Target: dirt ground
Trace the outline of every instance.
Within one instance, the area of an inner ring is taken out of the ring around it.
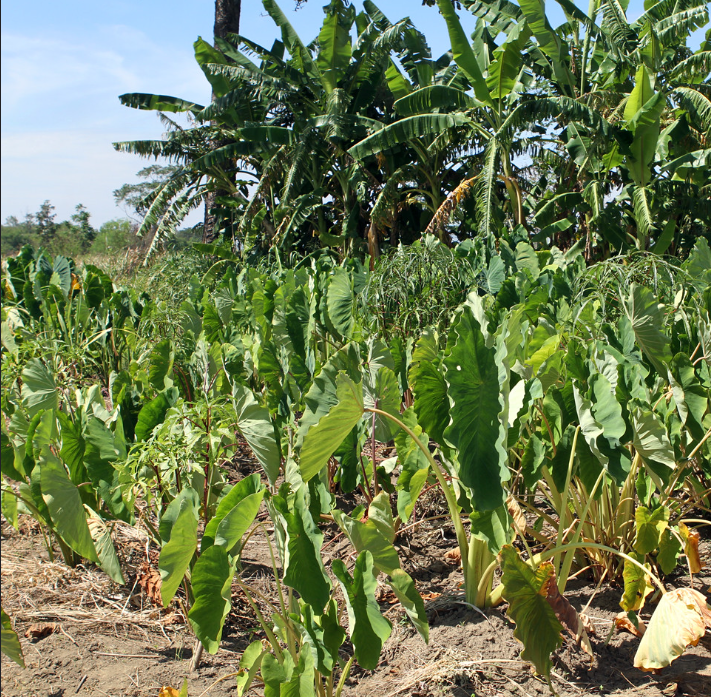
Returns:
[[[147,559],[155,566],[157,551],[146,548],[146,540],[129,527],[117,529],[118,547],[128,584],[120,587],[91,566],[72,569],[57,560],[50,562],[38,528],[24,518],[19,533],[2,521],[2,603],[21,639],[27,666],[25,670],[2,656],[2,697],[95,697],[156,697],[162,685],[178,688],[187,677],[190,697],[237,695],[233,676],[243,649],[261,633],[244,598],[234,586],[233,609],[227,621],[221,647],[216,656],[205,655],[199,671],[189,673],[194,641],[179,608],[161,609],[151,601]],[[413,575],[426,603],[431,628],[429,645],[425,645],[383,588],[381,607],[394,626],[376,671],[354,670],[343,694],[349,697],[468,697],[536,697],[550,694],[549,688],[519,656],[521,648],[503,606],[480,614],[463,603],[461,570],[444,556],[456,546],[452,528],[438,519],[407,530],[397,539],[404,568]],[[631,666],[639,639],[626,632],[610,632],[619,609],[620,589],[605,584],[593,598],[587,612],[595,627],[593,664],[569,637],[554,657],[553,686],[559,696],[602,695],[641,697],[680,695],[711,695],[711,655],[702,645],[692,648],[659,675],[646,674]],[[244,553],[243,578],[271,593],[266,540],[255,537]],[[579,611],[589,602],[594,589],[589,579],[581,578],[570,582],[566,595]],[[347,541],[333,529],[326,534],[324,559],[352,557]],[[711,544],[704,542],[700,550],[708,568],[695,577],[695,587],[707,592],[711,583]],[[679,575],[671,580],[674,586],[688,585],[688,578]],[[652,610],[645,608],[641,616],[648,618]],[[419,515],[437,513],[436,507]],[[257,688],[250,695],[263,694]]]

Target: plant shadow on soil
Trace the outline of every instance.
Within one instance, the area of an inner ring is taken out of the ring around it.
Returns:
[[[180,686],[187,677],[190,697],[236,695],[234,678],[218,679],[237,671],[241,653],[251,641],[263,637],[244,596],[233,585],[233,608],[227,621],[220,650],[213,656],[205,654],[199,671],[189,673],[194,639],[177,608],[163,610],[152,604],[136,583],[139,556],[145,558],[145,542],[126,540],[118,547],[128,584],[119,587],[90,566],[72,569],[57,561],[50,563],[39,531],[24,518],[19,533],[2,521],[2,607],[13,619],[25,653],[26,670],[2,656],[2,697],[55,697],[108,695],[112,697],[157,697],[161,685]],[[377,595],[384,613],[394,626],[376,671],[354,670],[343,693],[347,697],[470,697],[540,697],[551,694],[548,685],[520,657],[521,646],[513,635],[513,626],[502,607],[479,613],[463,604],[461,571],[444,556],[457,545],[449,522],[429,521],[403,532],[396,540],[404,568],[414,577],[428,609],[430,640],[426,646],[383,587]],[[631,665],[640,639],[618,631],[605,641],[619,609],[620,588],[604,586],[594,597],[587,612],[596,627],[592,637],[594,664],[567,635],[553,662],[553,687],[559,696],[606,695],[633,697],[711,695],[711,653],[702,645],[689,649],[660,675],[645,674]],[[244,556],[243,579],[267,593],[274,593],[267,541],[263,534],[255,534]],[[335,528],[325,529],[324,562],[340,557],[352,564],[352,549]],[[594,591],[594,584],[581,577],[570,582],[566,595],[578,611],[584,608]],[[708,567],[694,579],[696,589],[708,590],[711,580],[711,543],[703,542],[700,551]],[[25,637],[41,624],[54,623],[56,630],[35,641]],[[441,503],[435,500],[418,512],[418,518],[438,514]],[[672,579],[676,588],[689,584],[689,578],[679,574]],[[647,620],[652,610],[646,607],[641,615]],[[262,690],[254,689],[249,694],[260,695]]]

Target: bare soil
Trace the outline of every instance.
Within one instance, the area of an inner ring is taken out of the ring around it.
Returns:
[[[187,677],[190,697],[237,695],[233,677],[225,677],[237,671],[241,651],[262,634],[244,597],[233,586],[233,609],[227,621],[220,650],[213,656],[205,654],[199,671],[189,672],[194,640],[179,607],[159,608],[144,590],[146,561],[155,568],[157,555],[136,532],[119,528],[119,551],[127,583],[120,587],[91,565],[71,569],[56,558],[50,562],[38,528],[24,518],[19,533],[2,521],[2,603],[21,639],[27,666],[24,670],[2,655],[2,697],[56,697],[108,695],[112,697],[156,697],[164,684],[178,688]],[[520,657],[520,648],[504,606],[481,613],[464,604],[461,570],[444,555],[456,546],[453,529],[444,518],[403,529],[397,542],[404,567],[413,575],[427,606],[431,629],[429,646],[424,644],[384,587],[379,595],[381,607],[394,626],[375,672],[355,668],[344,692],[349,697],[411,696],[416,697],[533,697],[551,694],[548,686]],[[591,580],[581,577],[570,583],[566,595],[579,611],[593,598],[586,612],[594,624],[592,663],[569,636],[554,657],[553,687],[559,696],[616,695],[627,697],[650,697],[660,695],[711,695],[711,654],[701,645],[690,649],[659,675],[645,674],[631,665],[639,640],[627,632],[610,632],[619,609],[620,589],[606,584],[596,594]],[[243,579],[269,595],[273,590],[266,538],[256,533],[244,553]],[[334,528],[326,532],[324,560],[340,557],[350,563],[355,559],[346,540]],[[695,588],[707,592],[711,583],[711,544],[704,542],[700,548],[707,568],[693,579]],[[432,495],[417,512],[418,519],[441,512],[441,503]],[[675,587],[688,585],[689,579],[679,574],[671,580]],[[648,618],[653,608],[645,608],[641,616]]]

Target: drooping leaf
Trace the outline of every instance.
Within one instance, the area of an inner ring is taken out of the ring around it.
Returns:
[[[513,635],[524,644],[522,658],[533,663],[538,673],[549,677],[552,665],[551,655],[562,643],[561,632],[563,628],[546,598],[547,583],[555,577],[552,562],[543,562],[535,571],[519,558],[517,551],[508,545],[501,550],[499,558],[502,566],[504,590],[503,595],[510,605],[507,613],[517,624]]]
[[[624,591],[623,596],[620,602],[620,607],[627,612],[640,610],[644,605],[646,597],[652,592],[653,588],[650,583],[648,575],[638,566],[625,559],[623,572],[624,586]],[[644,563],[644,555],[640,555],[633,552],[629,555],[640,563]],[[644,568],[650,568],[646,564]]]
[[[258,492],[245,497],[233,509],[229,511],[219,523],[215,533],[215,544],[222,547],[229,552],[236,546],[247,531],[257,515],[260,506],[266,492],[266,488]]]
[[[323,541],[323,535],[312,519],[309,509],[305,502],[305,487],[301,487],[294,496],[292,511],[284,499],[277,497],[272,498],[274,505],[286,523],[287,540],[284,564],[284,583],[298,592],[305,601],[313,607],[315,612],[320,613],[329,601],[331,585],[324,568],[320,552]]]
[[[458,449],[461,481],[472,489],[473,504],[480,511],[493,510],[502,504],[505,498],[502,482],[509,479],[508,458],[503,446],[506,438],[506,430],[498,418],[504,407],[504,400],[501,391],[504,379],[501,361],[494,346],[488,347],[480,326],[469,307],[465,307],[458,322],[453,326],[450,341],[454,344],[449,355],[444,360],[450,405],[451,422],[445,432],[445,438]]]
[[[636,536],[634,544],[635,550],[640,554],[645,555],[650,553],[658,547],[660,542],[660,536],[668,526],[669,516],[669,509],[665,506],[660,506],[652,511],[644,506],[638,506],[635,512],[635,516]]]
[[[711,626],[711,611],[703,594],[698,591],[687,588],[679,588],[666,593],[662,597],[650,620],[634,658],[634,666],[646,672],[657,672],[667,666],[685,651],[689,645],[695,646]]]
[[[143,405],[138,415],[135,431],[137,441],[142,441],[148,439],[156,426],[163,422],[165,415],[169,408],[175,404],[178,398],[178,389],[173,387],[163,392],[159,393],[155,398]]]
[[[392,625],[381,613],[374,595],[377,585],[373,570],[373,557],[367,550],[360,553],[356,562],[352,578],[342,560],[336,558],[332,564],[332,569],[339,581],[346,600],[348,611],[348,633],[354,646],[356,660],[362,668],[369,670],[376,668],[383,645],[391,633]]]
[[[362,387],[360,383],[354,383],[344,372],[336,377],[338,404],[331,409],[317,424],[309,429],[304,439],[299,464],[303,480],[308,481],[320,471],[327,463],[329,459],[363,415],[363,404]]]
[[[181,502],[180,510],[171,530],[170,540],[162,546],[158,564],[162,579],[161,588],[161,597],[164,607],[168,606],[180,585],[189,566],[197,547],[197,522],[192,501],[185,499]]]
[[[219,648],[224,622],[231,608],[231,583],[234,571],[225,548],[215,544],[200,555],[192,570],[191,581],[194,602],[188,614],[188,618],[196,636],[211,654],[215,654]]]
[[[99,558],[94,547],[89,528],[87,524],[85,512],[78,489],[70,480],[63,466],[57,457],[53,454],[48,446],[44,446],[40,453],[39,463],[42,497],[49,511],[53,523],[61,539],[78,554],[84,558],[99,564]]]

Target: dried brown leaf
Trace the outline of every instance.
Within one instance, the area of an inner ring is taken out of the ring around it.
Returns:
[[[58,623],[37,623],[29,626],[25,633],[25,637],[30,639],[33,641],[38,641],[45,638],[51,634],[60,631],[60,627]]]
[[[636,627],[625,612],[620,612],[615,619],[615,627],[619,630],[625,630],[638,637],[642,637],[646,630],[646,625],[640,618]]]
[[[451,549],[444,553],[444,558],[446,563],[453,566],[461,564],[461,552],[458,546],[455,548]]]
[[[684,541],[684,552],[687,557],[690,573],[695,574],[700,572],[704,568],[705,564],[701,561],[699,553],[699,546],[700,536],[697,530],[688,528],[683,522],[679,522],[679,530]]]
[[[147,561],[144,561],[139,570],[137,578],[137,583],[152,602],[161,607],[163,606],[161,595],[161,576],[159,571],[151,566]]]
[[[554,573],[552,573],[546,581],[542,591],[546,596],[546,600],[552,608],[561,624],[565,627],[574,638],[576,642],[592,659],[593,655],[592,647],[583,622],[579,614],[566,598],[559,592]]]

